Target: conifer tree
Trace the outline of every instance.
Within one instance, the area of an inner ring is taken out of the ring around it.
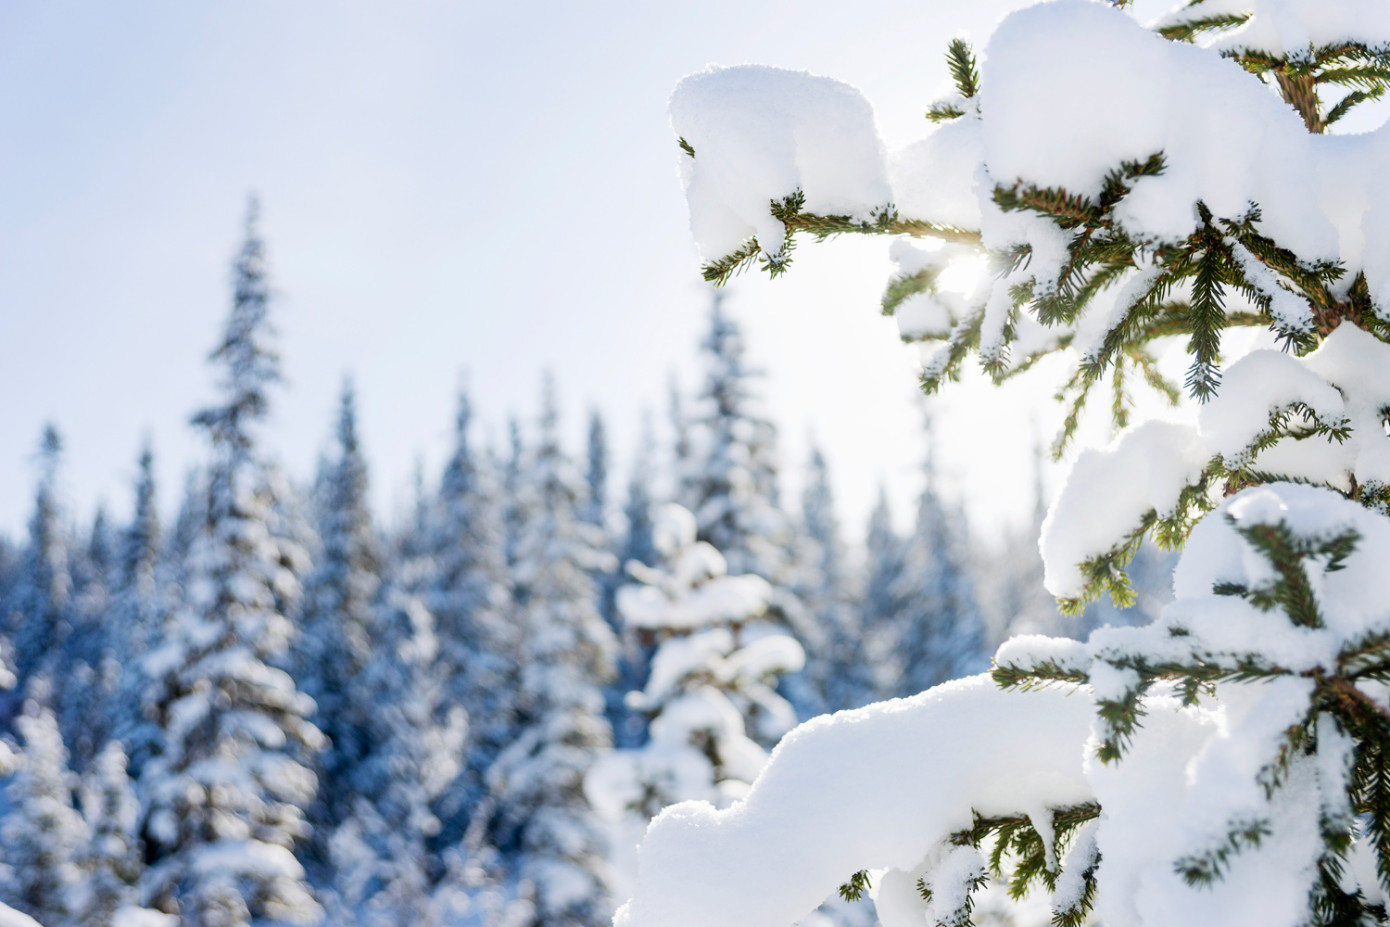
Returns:
[[[211,358],[223,368],[223,403],[200,412],[193,420],[209,434],[212,449],[205,525],[193,544],[191,593],[165,629],[164,643],[147,657],[147,713],[164,732],[159,752],[143,769],[142,788],[146,803],[143,830],[153,862],[143,882],[144,894],[161,909],[207,927],[246,925],[256,918],[309,923],[320,915],[292,849],[307,834],[303,812],[315,795],[315,776],[303,763],[322,746],[323,736],[308,719],[314,704],[276,664],[284,658],[292,637],[292,625],[276,604],[292,590],[293,576],[286,568],[278,539],[267,528],[274,498],[258,451],[255,427],[267,414],[270,388],[280,380],[279,359],[271,343],[263,244],[256,229],[254,201],[249,211],[244,243],[234,265],[234,299],[224,335]]]
[[[305,589],[302,629],[296,640],[298,677],[304,690],[317,704],[316,723],[330,743],[319,755],[317,768],[321,781],[338,783],[338,788],[320,791],[311,823],[325,836],[350,814],[355,796],[345,785],[370,750],[369,725],[375,706],[364,698],[358,681],[371,655],[371,636],[383,558],[367,503],[368,473],[357,432],[355,392],[349,380],[343,386],[336,426],[336,449],[324,472],[319,520],[320,555]]]
[[[620,560],[623,565],[634,560],[649,566],[655,564],[658,553],[654,545],[653,518],[654,493],[652,484],[655,453],[655,441],[649,416],[644,416],[638,451],[629,474],[626,496],[623,508],[625,531],[620,549]]]
[[[502,479],[504,539],[507,566],[513,568],[519,557],[519,547],[522,528],[530,513],[531,500],[525,487],[526,454],[520,422],[514,415],[508,421],[508,454],[499,468],[503,475]]]
[[[70,542],[59,500],[57,483],[62,451],[62,441],[55,427],[50,424],[45,426],[40,444],[39,459],[40,476],[29,526],[29,539],[23,554],[19,576],[12,589],[7,608],[7,621],[14,643],[16,668],[22,684],[43,664],[57,642],[64,639],[71,629],[71,601]]]
[[[375,622],[370,659],[357,682],[363,702],[375,708],[366,720],[369,750],[358,767],[346,771],[355,807],[328,839],[342,919],[352,922],[387,925],[407,922],[425,927],[439,923],[432,895],[434,869],[428,847],[441,828],[433,807],[459,774],[467,725],[463,708],[448,701],[433,617],[418,598],[393,589],[385,595]]]
[[[802,495],[802,530],[798,533],[796,554],[798,573],[796,593],[810,615],[824,646],[819,659],[808,666],[807,672],[814,686],[822,695],[827,712],[858,706],[874,700],[873,668],[862,646],[864,635],[849,586],[850,579],[826,459],[821,449],[813,444]]]
[[[590,412],[588,429],[586,481],[587,485],[587,497],[582,513],[582,520],[602,528],[606,525],[608,502],[609,457],[606,428],[601,415],[596,408]]]
[[[58,719],[73,771],[84,773],[111,732],[113,719],[110,707],[120,684],[120,669],[114,649],[111,607],[115,544],[103,505],[99,505],[84,544],[76,545],[70,562],[73,588],[64,634],[53,641],[46,659],[49,674],[62,683],[52,687],[48,703]]]
[[[659,566],[628,563],[635,582],[619,589],[618,604],[625,628],[643,631],[657,639],[650,678],[642,690],[630,693],[630,701],[651,719],[649,740],[638,747],[615,751],[600,759],[586,777],[586,792],[611,829],[615,867],[625,889],[636,872],[631,851],[648,822],[665,806],[687,799],[706,799],[725,805],[742,796],[767,759],[767,753],[748,735],[758,726],[779,723],[787,728],[796,720],[790,705],[772,690],[778,675],[800,668],[805,654],[791,637],[768,626],[766,616],[773,589],[761,576],[728,576],[724,559],[711,545],[696,540],[696,520],[685,508],[669,503],[656,514],[653,539],[660,555]]]
[[[137,833],[138,803],[127,769],[125,753],[119,742],[113,740],[106,744],[96,758],[81,787],[83,813],[90,839],[80,862],[84,871],[85,890],[76,923],[85,927],[107,927],[117,922],[117,912],[134,907],[136,885],[142,870],[142,855]]]
[[[723,307],[722,294],[717,294],[710,311],[710,328],[701,346],[708,364],[692,441],[699,450],[691,488],[700,537],[722,552],[734,574],[755,573],[778,585],[788,577],[787,546],[790,532],[785,517],[777,505],[776,429],[772,422],[758,413],[752,384],[760,373],[748,365],[742,329]]]
[[[147,442],[139,456],[132,521],[121,535],[117,587],[110,618],[113,654],[120,673],[112,725],[113,736],[126,745],[130,775],[138,779],[144,762],[157,747],[159,733],[141,716],[141,700],[147,684],[143,671],[143,657],[154,645],[165,615],[160,564],[162,533],[158,512],[152,448]]]
[[[671,470],[672,478],[671,499],[691,510],[698,504],[695,482],[697,468],[691,432],[691,422],[685,406],[680,384],[673,372],[669,377],[667,412],[672,434],[671,455]]]
[[[625,532],[619,550],[619,576],[623,575],[631,562],[652,567],[660,556],[654,542],[652,470],[655,453],[655,443],[650,417],[646,415],[643,422],[642,436],[636,457],[630,470],[624,507]],[[622,621],[620,616],[616,627],[621,648],[617,677],[610,691],[609,712],[614,730],[615,745],[622,747],[636,746],[645,737],[645,715],[630,710],[626,702],[626,693],[640,689],[645,685],[653,647],[651,635]],[[617,614],[615,599],[612,607]]]
[[[1124,569],[1147,536],[1184,552],[1174,575],[1175,601],[1149,626],[1096,629],[1085,643],[1031,635],[1004,643],[992,673],[802,730],[787,740],[739,815],[692,807],[666,816],[647,833],[643,878],[618,927],[681,927],[725,921],[754,902],[747,924],[785,924],[808,910],[839,869],[853,873],[842,892],[858,897],[872,884],[883,924],[969,924],[980,888],[1002,878],[1015,899],[1036,887],[1050,894],[1053,924],[1137,927],[1197,923],[1282,927],[1384,923],[1390,814],[1384,557],[1390,552],[1386,418],[1390,400],[1390,296],[1383,251],[1390,197],[1381,163],[1387,131],[1332,138],[1324,130],[1390,87],[1390,20],[1361,3],[1188,3],[1145,27],[1125,7],[1063,0],[1015,11],[993,31],[981,73],[968,43],[957,38],[947,52],[956,92],[927,111],[939,128],[901,157],[890,185],[869,108],[854,90],[826,79],[749,67],[688,77],[672,100],[694,220],[718,280],[753,262],[784,273],[797,233],[859,232],[944,239],[938,250],[894,244],[900,269],[883,301],[907,341],[929,341],[922,382],[930,392],[958,376],[972,357],[997,381],[1022,374],[1047,354],[1064,354],[1062,445],[1075,438],[1087,400],[1105,390],[1118,434],[1109,447],[1081,452],[1041,531],[1047,586],[1072,615],[1104,593],[1123,606],[1136,595]],[[1175,339],[1190,356],[1185,390],[1199,407],[1194,424],[1130,420],[1130,391],[1141,383],[1180,401],[1155,359]],[[967,294],[937,288],[947,265],[984,258],[992,270]],[[733,175],[729,152],[767,185],[747,201],[718,180]],[[802,848],[810,835],[821,842],[802,867],[735,867]],[[1246,326],[1271,335],[1245,351],[1228,332]],[[826,176],[787,165],[808,165],[837,164]]]
[[[866,571],[864,592],[860,610],[862,635],[858,645],[864,652],[876,698],[887,698],[896,692],[898,684],[896,641],[898,624],[897,619],[902,604],[899,598],[906,561],[906,542],[894,529],[891,510],[885,487],[880,483],[878,497],[866,530]]]
[[[898,677],[894,695],[911,695],[948,680],[987,669],[986,636],[970,570],[968,529],[964,513],[951,509],[938,493],[933,456],[929,451],[925,485],[919,500],[914,531],[907,541],[904,563],[894,594],[897,606],[895,651]]]
[[[506,536],[496,474],[488,459],[475,451],[471,434],[472,404],[466,392],[459,393],[453,452],[444,472],[429,545],[434,566],[427,602],[438,635],[438,659],[445,687],[441,705],[460,707],[467,713],[469,728],[466,763],[462,773],[438,798],[437,808],[443,822],[439,837],[444,846],[458,843],[486,790],[483,778],[499,752],[516,737],[520,634],[514,621],[508,586]]]
[[[73,775],[68,765],[68,756],[53,712],[32,699],[14,723],[23,741],[23,751],[7,794],[13,806],[0,828],[4,841],[6,899],[45,924],[61,927],[75,922],[85,890],[81,863],[92,834],[74,804]],[[40,695],[49,687],[46,679],[37,676],[33,689]]]
[[[115,542],[104,505],[99,504],[87,537],[86,549],[81,560],[81,577],[75,577],[75,584],[79,595],[91,602],[85,608],[91,612],[99,612],[105,607],[115,561]]]
[[[593,527],[577,517],[584,500],[584,482],[560,447],[553,380],[546,378],[537,447],[521,491],[534,493],[534,504],[521,528],[514,574],[523,640],[520,705],[523,720],[517,739],[504,750],[488,773],[491,813],[477,823],[488,828],[495,846],[515,855],[519,875],[534,885],[538,924],[597,925],[605,919],[609,909],[604,872],[602,837],[583,793],[583,777],[595,758],[612,744],[600,687],[612,678],[616,653],[615,636],[598,611],[591,571],[611,564],[611,556],[599,548]]]
[[[158,597],[156,572],[162,540],[162,530],[157,503],[153,451],[148,441],[140,452],[132,521],[122,535],[119,556],[118,599],[127,600],[124,606],[118,604],[117,609],[124,612],[124,617],[116,622],[123,662],[142,654],[150,646],[150,636],[156,628],[156,613]]]
[[[167,538],[163,558],[171,573],[181,573],[196,540],[207,521],[207,507],[208,497],[205,474],[194,467],[185,473],[178,512]]]
[[[760,413],[754,387],[760,372],[748,364],[741,325],[725,311],[722,293],[716,292],[710,311],[710,328],[701,345],[706,364],[706,375],[691,426],[692,464],[689,481],[690,505],[699,526],[699,538],[713,545],[727,560],[730,573],[759,575],[771,582],[774,590],[773,610],[782,616],[806,651],[808,664],[819,667],[828,644],[811,614],[793,593],[792,533],[790,521],[780,505],[775,425]],[[803,718],[822,712],[825,696],[808,674],[791,674],[782,684]]]

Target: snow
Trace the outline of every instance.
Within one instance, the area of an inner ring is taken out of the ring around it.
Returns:
[[[166,914],[146,908],[131,906],[124,906],[114,913],[110,927],[174,927],[178,922],[178,916]],[[4,921],[0,920],[0,927],[6,927]]]
[[[1194,821],[1206,795],[1193,785],[1194,766],[1210,751],[1222,747],[1227,720],[1221,710],[1182,708],[1175,699],[1150,699],[1143,730],[1122,762],[1115,764],[1088,763],[1088,775],[1105,813],[1095,831],[1101,861],[1098,876],[1103,882],[1094,913],[1097,920],[1113,927],[1197,923],[1266,927],[1289,927],[1304,922],[1311,867],[1321,847],[1316,820],[1316,802],[1310,816],[1302,796],[1317,787],[1300,765],[1269,809],[1269,832],[1258,851],[1234,855],[1224,878],[1207,887],[1192,889],[1174,869],[1174,861],[1201,848],[1211,822]],[[1233,779],[1203,785],[1234,786]],[[1260,686],[1247,686],[1258,694]]]
[[[1101,4],[1064,0],[1019,11],[1006,19],[991,38],[982,65],[983,157],[997,183],[1010,184],[1016,180],[1093,197],[1099,193],[1106,174],[1125,161],[1142,161],[1161,151],[1168,166],[1162,175],[1141,178],[1116,211],[1122,226],[1136,237],[1173,241],[1184,237],[1199,223],[1193,204],[1201,200],[1218,215],[1238,219],[1253,201],[1264,208],[1263,227],[1306,259],[1336,256],[1336,232],[1313,197],[1288,196],[1314,174],[1312,142],[1297,115],[1236,63],[1191,46],[1170,42],[1137,25],[1127,14]],[[1087,105],[1073,106],[1077,87],[1087,87]]]
[[[37,921],[5,905],[0,904],[0,927],[41,927]]]
[[[1210,455],[1194,427],[1173,422],[1149,421],[1125,430],[1104,450],[1087,449],[1078,457],[1063,488],[1044,521],[1040,545],[1046,570],[1045,585],[1058,598],[1081,597],[1087,581],[1080,565],[1123,544],[1138,529],[1145,514],[1152,510],[1163,516],[1174,512],[1184,489],[1198,479]]]
[[[1228,467],[1234,468],[1245,464],[1247,452],[1261,434],[1270,430],[1270,415],[1299,403],[1305,405],[1324,423],[1333,426],[1346,424],[1342,396],[1296,357],[1278,351],[1262,350],[1250,353],[1224,371],[1219,395],[1200,410],[1199,422],[1202,433],[1213,450],[1222,455]]]
[[[889,163],[894,201],[902,214],[944,225],[965,228],[978,228],[981,221],[981,210],[976,183],[977,170],[981,157],[981,125],[978,118],[963,118],[941,124],[925,138],[909,145],[892,156]]]
[[[640,852],[637,893],[615,918],[616,927],[764,927],[797,922],[853,873],[864,868],[911,872],[950,832],[971,826],[971,807],[986,815],[1020,811],[1020,806],[1069,805],[1088,800],[1090,792],[1080,772],[1094,705],[1084,694],[1056,690],[1004,694],[982,675],[940,686],[913,698],[887,702],[807,722],[780,742],[768,767],[743,802],[720,811],[705,803],[685,803],[666,810],[654,821]],[[977,732],[986,727],[996,735],[981,739]]]
[[[845,215],[866,221],[892,201],[883,149],[869,104],[856,89],[833,79],[764,66],[711,69],[682,79],[671,96],[670,109],[673,128],[694,150],[695,157],[680,153],[681,178],[691,204],[691,226],[703,256],[712,261],[735,250],[752,235],[769,254],[780,251],[785,228],[769,214],[769,203],[803,190],[807,212],[824,215]]]

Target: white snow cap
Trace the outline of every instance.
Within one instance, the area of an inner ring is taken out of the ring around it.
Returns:
[[[680,153],[680,171],[690,207],[692,229],[702,255],[709,261],[733,252],[752,235],[769,254],[780,251],[785,228],[769,213],[769,203],[803,190],[807,212],[828,215],[845,215],[866,220],[891,201],[883,147],[876,129],[872,108],[856,88],[831,78],[764,66],[714,67],[681,80],[671,97],[670,110],[674,131],[694,149],[694,157]]]
[[[1144,514],[1154,509],[1161,516],[1173,513],[1184,489],[1198,479],[1210,455],[1195,428],[1178,423],[1150,421],[1126,430],[1105,450],[1087,450],[1078,457],[1063,488],[1044,521],[1040,545],[1045,565],[1045,587],[1059,598],[1081,597],[1087,581],[1079,565],[1114,549],[1139,527]]]
[[[696,543],[697,526],[695,517],[689,510],[679,504],[668,503],[658,507],[653,515],[652,535],[654,547],[664,556],[671,557],[681,550]]]
[[[912,698],[892,701],[813,720],[797,728],[779,744],[769,765],[743,802],[721,811],[705,803],[687,802],[665,810],[653,823],[639,854],[639,881],[634,898],[617,913],[615,927],[769,927],[792,924],[810,913],[852,873],[867,867],[910,873],[948,833],[971,826],[971,808],[985,815],[1077,803],[1090,797],[1080,767],[1094,705],[1085,695],[1051,691],[1003,693],[984,675],[942,685]]]

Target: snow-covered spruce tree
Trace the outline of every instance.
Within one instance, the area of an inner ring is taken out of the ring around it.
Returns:
[[[606,427],[602,415],[595,409],[590,412],[587,435],[585,476],[587,487],[587,495],[581,516],[584,521],[600,527],[606,527],[608,507],[609,453]]]
[[[166,624],[162,645],[146,656],[146,714],[163,732],[159,753],[146,764],[142,774],[143,833],[152,863],[142,884],[145,897],[162,910],[204,927],[244,925],[257,918],[310,923],[320,915],[292,849],[307,833],[303,812],[315,795],[315,776],[305,764],[324,738],[308,719],[314,704],[275,663],[283,660],[292,637],[292,624],[275,604],[292,592],[293,574],[285,567],[281,541],[267,529],[273,505],[265,466],[258,454],[255,427],[267,413],[269,389],[279,381],[279,360],[271,344],[263,243],[256,229],[253,201],[242,248],[234,264],[234,300],[223,338],[211,358],[224,369],[223,402],[194,417],[211,439],[206,522],[191,546],[187,599]]]
[[[893,655],[895,686],[889,691],[896,696],[912,695],[940,683],[985,669],[988,665],[984,625],[977,601],[969,554],[968,525],[963,511],[951,508],[938,491],[933,452],[929,451],[925,472],[925,484],[919,500],[913,533],[907,538],[903,566],[892,593],[895,602]]]
[[[875,700],[878,694],[873,680],[874,668],[862,647],[865,638],[850,586],[851,577],[837,516],[828,465],[821,447],[813,445],[808,463],[801,501],[801,525],[794,546],[797,572],[794,587],[799,599],[809,612],[825,644],[822,658],[814,668],[813,685],[822,695],[827,712],[861,706]]]
[[[698,468],[694,453],[691,418],[687,410],[679,378],[672,372],[668,381],[667,416],[672,435],[670,464],[671,482],[670,496],[673,501],[693,510],[699,501],[695,484]]]
[[[23,551],[19,573],[5,606],[7,627],[15,646],[15,666],[22,685],[42,666],[57,642],[65,638],[71,626],[71,605],[70,538],[58,496],[58,475],[63,443],[55,426],[45,425],[40,444],[39,461],[40,474],[35,496],[34,509],[28,525],[29,539]]]
[[[77,772],[84,773],[111,732],[113,718],[112,703],[120,684],[120,670],[113,647],[115,630],[111,621],[111,592],[115,543],[103,507],[99,507],[85,544],[75,544],[71,561],[73,586],[65,629],[52,643],[44,660],[46,673],[63,682],[53,687],[48,698],[68,749],[71,767]]]
[[[517,736],[516,692],[519,669],[520,628],[514,623],[509,594],[503,516],[496,472],[485,455],[476,454],[471,434],[472,404],[466,392],[459,393],[453,451],[442,476],[437,508],[431,519],[428,544],[433,571],[423,597],[436,627],[439,666],[446,689],[440,706],[464,708],[468,718],[467,756],[459,776],[438,798],[437,810],[442,822],[438,841],[445,845],[458,844],[486,790],[484,776],[501,750]]]
[[[1068,0],[1015,11],[993,31],[979,68],[963,40],[949,47],[956,92],[929,110],[938,127],[886,168],[868,104],[851,88],[824,78],[762,68],[716,69],[683,81],[671,101],[695,231],[717,280],[752,262],[784,271],[796,233],[862,232],[939,239],[937,248],[894,243],[900,270],[884,300],[908,341],[925,341],[923,384],[934,390],[976,356],[987,374],[1003,380],[1055,351],[1069,359],[1067,440],[1088,397],[1109,387],[1120,410],[1137,382],[1179,399],[1158,358],[1170,346],[1188,354],[1187,390],[1201,408],[1187,421],[1132,422],[1107,449],[1082,452],[1042,531],[1048,588],[1072,611],[1102,592],[1129,599],[1123,565],[1145,535],[1185,550],[1174,577],[1175,601],[1145,628],[1099,628],[1085,643],[1033,636],[1004,644],[992,673],[804,727],[788,737],[741,807],[726,812],[691,804],[668,811],[647,833],[638,890],[615,920],[620,927],[782,927],[804,915],[837,880],[853,895],[871,885],[884,926],[968,923],[975,888],[1005,876],[1014,895],[1045,888],[1058,926],[1384,924],[1390,868],[1389,594],[1383,565],[1390,550],[1390,189],[1384,172],[1390,129],[1337,137],[1325,131],[1390,83],[1390,21],[1383,4],[1336,0],[1315,4],[1213,0],[1186,5],[1145,28],[1125,8]],[[946,265],[983,256],[992,269],[965,298],[935,287]]]
[[[323,470],[317,518],[320,548],[316,564],[306,581],[301,629],[294,642],[295,674],[301,689],[317,703],[316,722],[329,744],[318,756],[317,773],[320,780],[336,784],[332,790],[320,790],[310,816],[321,852],[328,833],[351,813],[356,797],[350,785],[353,773],[371,750],[370,721],[376,706],[365,697],[358,681],[371,655],[373,619],[384,559],[368,506],[368,473],[357,430],[355,393],[350,382],[344,382],[336,424],[334,453]]]
[[[519,530],[517,560],[513,570],[522,636],[519,736],[501,754],[488,772],[490,810],[479,812],[474,828],[486,830],[494,844],[514,861],[517,875],[534,885],[537,924],[577,926],[600,924],[611,910],[606,884],[603,839],[583,792],[583,777],[597,756],[612,745],[601,688],[612,677],[617,648],[612,630],[599,614],[591,570],[604,567],[612,557],[598,548],[594,527],[578,519],[585,483],[560,446],[553,380],[546,378],[538,444],[517,490],[527,515]]]
[[[120,674],[113,708],[112,737],[124,745],[129,775],[138,781],[145,761],[157,750],[161,732],[142,715],[142,700],[149,683],[144,674],[144,657],[155,644],[168,610],[169,569],[162,559],[162,529],[158,512],[153,452],[147,443],[139,458],[132,518],[121,535],[117,583],[110,620],[113,655]]]
[[[635,873],[634,849],[646,824],[664,807],[686,799],[705,799],[724,807],[741,796],[767,761],[767,753],[747,735],[751,724],[774,722],[789,728],[795,720],[791,707],[771,688],[780,674],[799,669],[805,657],[799,644],[785,633],[767,625],[765,618],[772,591],[767,581],[755,575],[729,576],[722,556],[708,543],[697,541],[694,515],[677,504],[666,504],[656,515],[653,538],[662,558],[658,567],[629,562],[629,571],[638,582],[620,588],[617,601],[624,627],[644,631],[658,640],[646,688],[630,693],[631,702],[650,717],[648,742],[635,748],[616,750],[597,761],[586,778],[586,793],[610,828],[616,888],[629,889]]]
[[[153,451],[147,442],[139,457],[132,518],[120,536],[117,579],[111,617],[113,648],[121,664],[124,682],[136,676],[137,661],[151,646],[160,621],[160,586],[158,570],[162,538],[162,530],[158,510]]]
[[[90,837],[80,859],[84,877],[84,890],[75,923],[84,927],[123,927],[127,924],[140,925],[173,924],[173,918],[138,906],[136,902],[136,885],[143,869],[143,855],[137,832],[139,808],[133,785],[128,775],[126,755],[119,741],[111,740],[98,753],[80,789],[82,810]]]
[[[775,424],[758,413],[753,387],[759,372],[748,365],[742,329],[723,307],[722,294],[716,294],[711,307],[709,331],[701,345],[707,368],[691,430],[695,463],[692,479],[692,510],[697,518],[700,537],[722,552],[735,574],[755,573],[774,583],[785,582],[789,572],[787,545],[791,537],[786,517],[779,507]]]
[[[625,531],[617,552],[620,569],[634,561],[647,566],[655,565],[659,556],[655,546],[653,516],[655,502],[653,492],[653,462],[656,454],[650,416],[643,418],[642,435],[629,475],[624,509]],[[610,690],[617,698],[609,697],[610,719],[614,728],[614,742],[617,747],[632,747],[644,742],[646,735],[646,717],[640,712],[633,711],[626,703],[626,693],[645,686],[653,649],[652,636],[619,620],[617,629],[621,648],[617,677]]]
[[[802,718],[821,713],[825,698],[814,683],[826,654],[826,636],[792,589],[795,573],[791,552],[793,541],[792,523],[780,505],[776,426],[761,413],[755,387],[761,372],[749,365],[741,325],[725,310],[722,293],[716,292],[712,301],[708,332],[701,344],[706,374],[690,419],[690,463],[687,480],[688,500],[677,499],[696,515],[700,539],[712,545],[726,558],[730,573],[760,575],[774,586],[773,611],[778,612],[805,648],[808,672],[790,675],[783,685]]]
[[[856,645],[864,654],[877,698],[890,698],[899,683],[896,653],[896,617],[899,607],[898,594],[906,558],[906,542],[895,530],[886,488],[880,483],[878,496],[866,529],[865,546],[866,561],[863,596],[860,605],[861,638]]]
[[[68,754],[52,711],[30,698],[14,723],[23,741],[13,780],[8,784],[6,792],[10,806],[0,830],[4,848],[4,888],[6,901],[46,924],[62,927],[75,923],[87,891],[81,861],[91,839],[90,829],[74,805],[75,778],[68,765]],[[35,690],[47,689],[46,677],[35,677]]]
[[[508,424],[508,450],[505,458],[499,458],[497,468],[502,475],[504,546],[508,568],[514,567],[519,557],[519,548],[522,529],[529,516],[532,497],[525,484],[526,454],[520,421],[515,417],[510,417]]]
[[[339,910],[330,912],[330,922],[390,925],[408,923],[425,927],[440,923],[433,887],[430,843],[441,828],[433,807],[459,774],[467,724],[462,707],[448,703],[434,618],[418,598],[394,589],[387,592],[374,622],[369,661],[355,683],[363,703],[373,706],[364,729],[370,748],[356,767],[346,771],[345,793],[355,797],[352,812],[328,839]]]

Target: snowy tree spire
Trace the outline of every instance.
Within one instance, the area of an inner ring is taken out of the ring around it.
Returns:
[[[223,368],[224,401],[194,418],[210,435],[212,450],[206,527],[193,542],[188,599],[168,623],[162,645],[146,657],[147,715],[164,731],[160,751],[142,770],[142,791],[147,797],[144,830],[153,862],[142,884],[146,896],[164,910],[208,927],[237,927],[258,918],[310,923],[320,914],[292,848],[307,834],[303,811],[315,797],[316,779],[305,763],[323,744],[323,735],[307,719],[315,707],[281,668],[294,630],[278,603],[298,585],[286,559],[287,542],[270,530],[274,496],[250,426],[266,414],[266,388],[278,379],[278,366],[269,339],[263,246],[255,231],[253,203],[245,242],[235,263],[233,307],[224,338],[212,359]]]
[[[63,443],[53,424],[46,424],[42,434],[38,459],[40,475],[36,489],[33,513],[29,522],[29,541],[24,551],[20,577],[12,594],[8,617],[14,638],[16,667],[21,680],[27,679],[41,664],[54,646],[70,629],[70,599],[72,587],[70,568],[70,543],[59,500],[57,483]]]
[[[473,448],[471,401],[466,391],[460,391],[452,454],[446,466],[440,488],[440,505],[430,544],[436,570],[426,600],[438,641],[438,661],[443,681],[442,704],[465,709],[470,725],[465,769],[436,802],[442,819],[441,841],[457,843],[485,794],[484,773],[517,731],[516,699],[520,638],[511,608],[507,571],[506,534],[495,466]]]
[[[907,541],[905,563],[894,593],[898,606],[895,650],[901,674],[896,693],[909,696],[948,680],[988,668],[986,638],[969,563],[968,525],[961,510],[949,508],[936,489],[934,456],[929,452],[924,467],[924,487],[919,500],[914,531]]]
[[[700,398],[702,406],[699,421],[703,443],[703,461],[695,479],[696,513],[701,537],[723,552],[735,573],[754,572],[776,581],[784,567],[780,546],[786,538],[767,534],[783,522],[773,503],[776,493],[775,429],[771,422],[755,413],[751,380],[759,374],[747,365],[742,329],[723,308],[723,294],[716,294],[711,304],[709,330],[701,344],[708,368]]]
[[[608,482],[609,458],[606,428],[601,414],[596,410],[591,410],[588,429],[586,481],[587,485],[587,499],[582,516],[586,522],[601,527],[605,525],[608,500]]]
[[[344,380],[336,424],[336,448],[325,473],[318,533],[322,544],[321,556],[306,584],[302,634],[298,638],[300,673],[305,693],[316,701],[318,726],[329,739],[330,747],[321,754],[319,767],[324,781],[344,783],[369,750],[367,729],[373,706],[363,701],[356,682],[371,656],[371,631],[383,557],[367,504],[368,474],[357,431],[356,394],[350,380]],[[349,789],[338,788],[320,795],[321,811],[313,821],[327,831],[339,824],[350,811],[353,797]]]
[[[655,453],[655,441],[650,414],[643,417],[638,450],[629,474],[624,510],[626,529],[619,559],[624,564],[633,559],[649,566],[653,564],[657,555],[653,543],[652,507],[654,502],[652,482]]]
[[[161,546],[162,532],[158,511],[153,449],[148,439],[142,447],[138,461],[138,475],[136,480],[133,517],[122,538],[121,557],[121,583],[127,587],[137,585],[147,575],[152,576]]]
[[[210,355],[210,360],[221,367],[223,402],[200,412],[194,417],[194,423],[208,430],[214,447],[225,457],[224,468],[233,472],[250,454],[254,439],[250,429],[267,415],[269,407],[269,389],[281,382],[280,357],[273,344],[274,331],[268,319],[270,292],[267,278],[264,243],[258,230],[259,208],[257,200],[253,197],[248,200],[243,243],[233,265],[233,305],[220,342]]]
[[[830,711],[859,706],[873,700],[875,689],[873,681],[874,670],[863,648],[863,630],[858,612],[853,608],[845,552],[826,459],[820,447],[813,442],[808,462],[801,503],[803,529],[799,534],[797,547],[798,577],[795,589],[817,629],[817,638],[824,648],[809,661],[807,671]]]

